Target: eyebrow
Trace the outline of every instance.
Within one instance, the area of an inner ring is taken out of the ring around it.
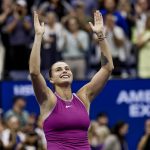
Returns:
[[[54,69],[59,69],[60,68],[61,70],[62,66],[61,68],[60,66]],[[69,66],[65,66],[64,68],[69,68]]]

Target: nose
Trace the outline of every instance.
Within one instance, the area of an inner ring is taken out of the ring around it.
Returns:
[[[63,68],[63,73],[67,73],[68,72],[64,69]]]

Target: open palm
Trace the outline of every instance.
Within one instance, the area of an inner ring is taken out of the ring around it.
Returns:
[[[98,11],[94,12],[94,26],[90,21],[89,23],[91,27],[91,28],[93,31],[94,32],[97,34],[101,33],[101,31],[102,33],[104,29],[103,20],[101,13],[97,10]]]
[[[43,35],[45,30],[44,26],[44,22],[43,22],[40,24],[37,12],[35,10],[34,12],[34,23],[35,33],[39,35]]]

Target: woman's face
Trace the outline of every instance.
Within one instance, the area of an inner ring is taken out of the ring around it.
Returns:
[[[67,84],[67,85],[72,83],[73,77],[72,73],[69,66],[64,62],[59,62],[55,63],[52,67],[51,71],[51,75],[50,82],[55,85],[58,85]]]
[[[105,0],[104,3],[105,8],[109,11],[113,11],[115,7],[115,1],[113,0]]]
[[[68,22],[68,28],[70,31],[71,32],[77,31],[79,28],[79,26],[77,20],[73,18],[71,18]]]
[[[120,129],[120,135],[125,136],[128,132],[128,124],[124,124]]]

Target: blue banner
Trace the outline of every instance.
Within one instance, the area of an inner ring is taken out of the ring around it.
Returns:
[[[141,137],[144,132],[144,123],[146,118],[150,117],[150,80],[138,80],[134,79],[136,80],[110,80],[102,91],[91,104],[90,115],[91,119],[95,119],[98,113],[100,112],[104,112],[108,113],[110,126],[112,126],[119,120],[123,120],[129,123],[129,132],[127,138],[129,145],[130,150],[136,150],[137,145]],[[12,100],[13,96],[17,95],[21,95],[26,97],[27,101],[27,105],[26,109],[30,112],[35,112],[33,113],[39,114],[39,107],[37,102],[34,96],[33,88],[32,87],[31,82],[23,81],[25,82],[2,82],[1,85],[2,97],[2,101],[1,105],[5,112],[6,111],[12,107]],[[73,90],[73,92],[75,92],[81,87],[88,82],[86,81],[75,81],[72,86]]]

